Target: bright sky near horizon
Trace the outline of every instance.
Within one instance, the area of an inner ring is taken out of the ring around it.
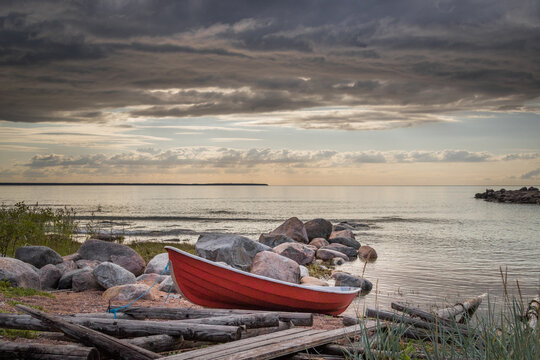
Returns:
[[[367,1],[243,1],[101,0],[68,2],[48,1],[1,1],[0,10],[0,182],[260,182],[275,185],[429,185],[475,184],[539,185],[540,178],[540,2],[532,0],[426,1],[415,0]]]

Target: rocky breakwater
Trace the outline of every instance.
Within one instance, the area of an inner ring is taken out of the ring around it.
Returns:
[[[335,226],[330,222],[324,219],[315,219],[304,223],[296,217],[292,217],[270,232],[261,234],[258,241],[239,235],[220,233],[205,234],[200,236],[195,246],[197,255],[210,260],[224,263],[238,269],[280,280],[307,286],[329,286],[328,279],[331,273],[330,267],[358,259],[361,245],[356,239],[353,231],[354,227],[344,223]],[[368,294],[373,285],[366,279],[348,274],[348,276],[357,279],[346,284],[336,280],[336,285],[360,287],[363,295]],[[366,257],[363,253],[359,255],[363,261]],[[375,259],[367,257],[371,262]]]
[[[518,190],[507,190],[503,188],[497,191],[492,189],[488,189],[483,193],[479,193],[475,194],[475,198],[480,199],[491,202],[513,203],[530,204],[536,204],[540,205],[540,192],[538,188],[532,187],[523,187]]]

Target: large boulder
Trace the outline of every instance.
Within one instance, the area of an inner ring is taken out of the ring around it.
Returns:
[[[268,234],[271,235],[285,235],[291,238],[296,241],[303,243],[309,243],[308,236],[304,224],[296,217],[292,217],[286,221],[273,231]]]
[[[116,264],[109,262],[103,262],[95,268],[92,272],[97,281],[102,287],[106,289],[117,286],[121,285],[130,284],[136,284],[136,278],[134,274],[122,267]]]
[[[13,287],[40,289],[40,280],[39,275],[33,268],[33,267],[26,263],[17,259],[6,257],[0,257],[0,280],[5,280],[10,282]]]
[[[80,292],[90,290],[101,290],[102,288],[97,281],[92,272],[91,268],[86,268],[85,271],[80,272],[73,275],[72,280],[72,290],[76,292]]]
[[[169,262],[169,260],[168,253],[162,253],[153,257],[148,263],[144,272],[145,274],[154,273],[161,274],[167,266]],[[166,275],[170,275],[170,268],[166,268],[168,269],[163,273]]]
[[[282,234],[276,235],[265,234],[261,234],[259,241],[261,243],[272,248],[273,248],[284,243],[291,243],[295,242],[294,240],[287,236]]]
[[[377,252],[372,247],[364,245],[365,246],[361,246],[358,250],[358,255],[362,260],[366,261],[371,262],[375,261],[378,257]]]
[[[355,236],[352,230],[346,229],[345,230],[337,231],[333,231],[330,236],[329,239],[337,238],[342,237],[350,238],[355,239]]]
[[[318,249],[329,244],[329,243],[326,239],[322,238],[316,238],[312,240],[311,240],[309,244],[317,248]]]
[[[82,244],[78,251],[78,252],[82,259],[91,260],[97,260],[101,262],[109,262],[114,263],[128,270],[137,276],[143,273],[146,264],[143,258],[129,246],[95,239],[89,239]]]
[[[59,281],[58,285],[58,289],[71,289],[72,287],[72,282],[73,276],[80,273],[89,271],[91,269],[87,268],[82,268],[84,269],[79,269],[68,271],[62,275],[62,276]]]
[[[58,264],[64,262],[61,256],[51,248],[44,246],[24,246],[18,248],[15,253],[15,258],[32,265],[38,268],[42,268],[44,266],[48,264]]]
[[[344,237],[337,237],[335,238],[331,238],[328,240],[330,244],[338,243],[346,246],[351,247],[357,250],[360,248],[361,244],[356,240],[352,238]]]
[[[322,249],[317,250],[316,255],[317,258],[325,261],[330,260],[337,257],[340,258],[344,259],[345,261],[349,261],[349,260],[348,256],[343,253],[334,250],[326,249],[320,248]]]
[[[369,280],[342,272],[335,272],[332,276],[335,280],[335,285],[338,286],[351,287],[362,288],[360,295],[365,295],[371,291],[373,285]]]
[[[256,254],[262,251],[271,251],[271,248],[267,246],[243,236],[219,233],[204,234],[200,236],[195,246],[197,255],[209,260],[217,262],[221,261],[234,267],[241,270],[248,271]]]
[[[321,238],[328,239],[332,232],[333,226],[330,222],[326,220],[321,218],[317,218],[309,221],[304,224],[308,237],[310,241],[316,238]]]
[[[282,256],[284,256],[296,262],[300,265],[306,265],[312,262],[315,256],[315,251],[299,243],[296,242],[292,243],[286,243],[279,245],[273,249],[274,252]]]
[[[260,275],[283,281],[294,283],[299,283],[300,279],[300,269],[298,263],[286,257],[277,254],[271,251],[264,251],[257,254],[254,259],[251,269],[251,273]]]
[[[39,270],[39,275],[41,287],[42,290],[52,290],[57,289],[59,281],[62,276],[62,272],[53,264],[47,264]]]
[[[107,289],[101,296],[107,301],[128,301],[136,299],[140,296],[146,292],[147,293],[140,299],[147,300],[154,300],[155,298],[154,293],[151,291],[145,292],[148,290],[149,286],[142,284],[126,284],[112,287]]]
[[[343,253],[349,257],[349,259],[355,259],[358,255],[358,250],[352,247],[347,246],[339,243],[333,243],[328,245],[321,248],[322,249],[327,249],[337,251]]]

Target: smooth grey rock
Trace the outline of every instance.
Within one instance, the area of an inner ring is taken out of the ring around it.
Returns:
[[[172,280],[171,276],[167,276],[164,281],[160,284],[159,289],[160,291],[174,293],[178,293],[178,292]]]
[[[43,290],[52,290],[57,289],[59,281],[62,276],[62,272],[54,264],[48,264],[40,269],[39,273],[41,288]]]
[[[349,259],[355,259],[358,255],[358,250],[352,247],[347,246],[339,243],[332,243],[328,245],[321,248],[322,249],[327,249],[341,252],[342,253],[346,254]]]
[[[300,279],[300,269],[298,263],[286,257],[277,254],[271,251],[264,251],[258,253],[255,257],[251,269],[251,273],[260,275],[283,281],[294,283],[299,283]]]
[[[352,238],[342,237],[335,237],[337,238],[333,238],[329,239],[329,243],[332,244],[336,243],[351,247],[357,250],[360,248],[361,244],[356,240]]]
[[[58,289],[71,289],[72,287],[72,280],[73,276],[79,273],[85,272],[89,270],[89,268],[82,268],[84,269],[79,269],[68,271],[62,275],[62,276],[59,281],[58,285]]]
[[[136,252],[131,248],[125,245],[94,239],[89,239],[82,244],[78,251],[82,259],[91,260],[96,260],[102,262],[110,262],[118,265],[130,271],[136,276],[141,275],[144,271],[146,265],[144,259]]]
[[[162,253],[153,257],[148,263],[144,272],[146,274],[150,273],[154,273],[161,274],[169,262],[169,260],[168,253]],[[164,275],[170,275],[170,268],[166,268],[168,269],[164,272]]]
[[[6,257],[0,257],[0,280],[6,280],[10,282],[13,287],[40,289],[40,280],[39,275],[29,264],[17,259]]]
[[[330,222],[326,220],[321,218],[317,218],[309,221],[304,224],[308,237],[310,241],[316,238],[321,238],[328,239],[332,232],[334,226]]]
[[[284,256],[296,262],[300,265],[304,265],[308,264],[312,262],[315,256],[315,251],[300,243],[295,242],[293,243],[286,243],[279,245],[273,249],[274,252],[282,256]]]
[[[117,286],[121,285],[130,284],[136,284],[136,278],[134,274],[122,267],[116,264],[109,262],[102,262],[92,272],[97,281],[102,287],[106,289]]]
[[[76,292],[80,292],[90,290],[100,290],[104,289],[99,285],[90,268],[85,268],[86,271],[80,272],[73,275],[72,280],[72,290]]]
[[[338,257],[344,259],[345,261],[349,261],[349,258],[344,254],[340,252],[334,250],[326,249],[320,248],[322,249],[317,250],[316,255],[317,258],[323,260],[331,260],[334,258]]]
[[[365,261],[371,262],[375,261],[378,257],[377,252],[372,247],[364,245],[365,246],[361,246],[358,250],[358,254],[361,259]]]
[[[38,268],[42,268],[44,266],[48,264],[58,264],[63,262],[62,258],[57,252],[50,248],[45,246],[24,246],[18,248],[15,253],[15,258],[32,265]]]
[[[302,278],[308,276],[309,276],[309,272],[308,268],[302,265],[299,266],[300,270],[300,277]]]
[[[295,242],[294,240],[287,236],[282,234],[276,235],[265,234],[261,234],[259,241],[260,243],[270,247],[273,248],[284,243],[291,243]]]
[[[273,231],[268,234],[271,235],[284,235],[289,237],[298,242],[305,243],[305,244],[309,243],[308,236],[304,224],[296,217],[292,217],[286,221]]]
[[[256,254],[262,251],[271,251],[271,248],[267,246],[243,236],[219,233],[204,234],[200,236],[195,246],[197,255],[209,260],[217,262],[221,261],[226,263],[237,269],[248,271]]]
[[[341,272],[336,272],[331,276],[336,280],[334,285],[339,286],[352,287],[361,288],[361,295],[365,295],[371,291],[373,285],[369,280],[356,276]]]
[[[108,289],[102,294],[102,298],[108,301],[128,301],[133,300],[137,298],[146,292],[146,294],[140,299],[147,300],[154,300],[155,298],[152,291],[145,292],[148,290],[149,286],[144,284],[126,284],[112,287]]]

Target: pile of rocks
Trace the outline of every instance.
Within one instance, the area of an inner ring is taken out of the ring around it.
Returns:
[[[107,300],[129,300],[137,297],[147,291],[150,285],[157,280],[160,290],[167,291],[173,286],[169,271],[160,276],[168,263],[168,253],[159,254],[147,264],[141,256],[128,246],[95,239],[89,239],[81,245],[77,253],[63,257],[50,248],[43,246],[26,246],[16,249],[15,258],[0,257],[0,280],[8,280],[12,286],[45,290],[70,289],[74,291],[99,290],[105,290],[103,297]],[[148,292],[143,298],[152,300],[155,296],[155,292]]]
[[[354,226],[347,223],[342,223],[336,226],[324,219],[315,219],[305,223],[294,217],[287,220],[274,230],[269,233],[261,235],[258,242],[243,236],[223,233],[215,233],[200,235],[195,247],[197,255],[210,260],[223,263],[238,269],[284,281],[299,284],[323,286],[329,285],[326,281],[310,276],[306,266],[313,263],[321,264],[325,261],[330,261],[334,264],[340,265],[347,261],[353,260],[360,256],[367,261],[374,261],[377,257],[375,250],[368,246],[363,246],[356,240],[353,232]],[[337,286],[346,286],[361,287],[364,293],[370,292],[372,285],[368,280],[339,272],[333,274]]]
[[[494,202],[516,203],[531,204],[540,204],[540,192],[538,188],[532,187],[523,187],[518,190],[511,190],[501,189],[497,191],[492,189],[488,189],[483,193],[479,193],[475,194],[475,198],[480,199],[484,199],[485,201]]]

